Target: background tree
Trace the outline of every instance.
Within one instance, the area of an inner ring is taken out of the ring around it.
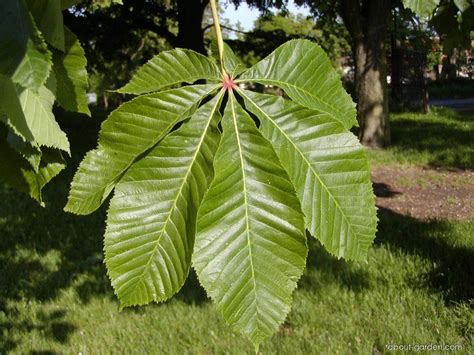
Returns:
[[[292,14],[285,10],[274,12],[266,10],[255,22],[254,27],[251,31],[247,32],[236,39],[227,40],[238,53],[246,65],[253,65],[259,60],[267,55],[285,42],[292,39],[302,38],[311,40],[317,43],[325,50],[332,62],[334,67],[340,69],[340,57],[350,54],[349,35],[346,29],[341,23],[337,23],[326,21],[322,18],[315,21],[309,17],[300,14],[296,15]]]
[[[363,144],[375,147],[382,147],[388,144],[390,140],[388,94],[386,79],[387,69],[385,54],[386,49],[385,42],[390,16],[391,0],[340,0],[335,2],[302,0],[296,3],[309,5],[315,18],[323,18],[327,21],[331,20],[335,22],[342,20],[350,35],[352,51],[355,63],[356,96],[358,103],[358,118],[360,129],[359,138]],[[246,2],[263,10],[270,5],[277,6],[282,6],[287,2],[280,1],[250,0]],[[235,5],[241,1],[234,1]]]

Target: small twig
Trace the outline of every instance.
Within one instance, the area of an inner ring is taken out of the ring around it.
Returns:
[[[228,26],[222,25],[220,25],[220,27],[226,30],[238,33],[244,34],[246,35],[252,33],[250,32],[244,31],[236,29],[233,28]],[[213,27],[214,25],[212,24],[210,24],[206,26],[201,30],[204,32]]]

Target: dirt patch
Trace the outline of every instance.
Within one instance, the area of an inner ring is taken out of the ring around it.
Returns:
[[[422,220],[445,219],[469,219],[474,218],[474,171],[435,169],[421,167],[391,166],[377,166],[372,168],[372,178],[378,206],[390,209],[398,213]]]

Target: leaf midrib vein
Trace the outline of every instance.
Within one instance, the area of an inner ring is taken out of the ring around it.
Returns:
[[[255,279],[255,271],[253,263],[253,259],[252,250],[250,239],[250,233],[249,218],[248,207],[247,190],[246,177],[244,165],[243,152],[241,143],[239,135],[239,131],[237,125],[237,121],[234,104],[235,97],[231,91],[229,99],[231,106],[232,115],[233,121],[239,153],[242,174],[244,195],[245,213],[246,232],[248,249],[249,251],[250,267],[252,275],[253,286],[254,296],[254,301],[256,306],[257,322],[258,325],[259,321],[259,310],[257,294],[257,287]]]
[[[251,82],[270,83],[277,83],[283,86],[288,86],[303,92],[307,95],[313,98],[317,101],[326,106],[332,109],[340,115],[342,116],[346,114],[345,112],[342,112],[334,106],[325,101],[303,88],[293,84],[276,79],[254,78],[250,78],[243,80],[236,80],[235,82],[236,84],[241,83],[247,81]],[[324,110],[320,108],[317,108],[321,111],[329,115],[335,119],[345,127],[347,125],[342,121],[332,112],[328,112],[328,110]],[[351,112],[353,109],[351,107]],[[350,128],[351,126],[347,127]]]
[[[149,267],[160,245],[160,242],[163,237],[164,233],[169,222],[170,222],[172,213],[171,213],[176,207],[177,202],[182,193],[183,189],[187,182],[188,178],[194,164],[197,156],[200,151],[200,148],[207,134],[208,129],[218,106],[222,98],[224,91],[222,91],[218,94],[218,98],[215,104],[210,113],[209,118],[201,136],[200,140],[198,144],[195,152],[191,160],[188,168],[177,193],[172,206],[169,210],[168,215],[159,233],[159,238],[155,241],[155,245],[145,266],[141,275],[137,276],[139,280],[131,292],[135,292],[136,288],[143,278]]]
[[[340,212],[343,218],[348,225],[350,231],[352,235],[358,236],[359,234],[354,232],[352,225],[348,220],[346,216],[338,202],[328,188],[323,182],[308,160],[292,140],[288,136],[260,107],[248,96],[241,90],[238,90],[240,94],[241,94],[251,102],[253,106],[257,108],[268,120],[270,122],[278,129],[287,140],[295,149],[303,159],[316,178],[317,178],[321,185],[331,198],[334,202],[337,208]],[[357,238],[356,245],[359,241]]]

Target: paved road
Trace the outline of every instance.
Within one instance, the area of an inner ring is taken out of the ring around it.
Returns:
[[[468,99],[456,99],[434,100],[430,100],[429,103],[430,106],[442,106],[450,108],[457,111],[465,113],[469,113],[474,112],[474,98],[470,98]]]

